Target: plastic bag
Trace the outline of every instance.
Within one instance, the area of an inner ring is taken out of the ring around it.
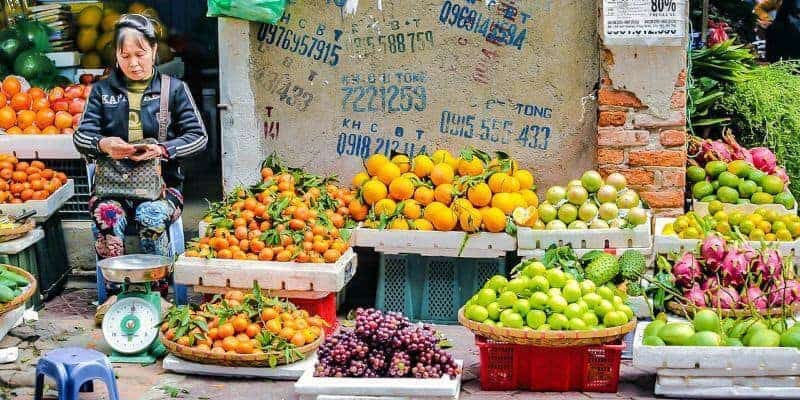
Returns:
[[[207,16],[211,17],[222,16],[232,17],[251,21],[271,24],[275,24],[282,17],[286,4],[286,0],[207,0],[208,8]]]

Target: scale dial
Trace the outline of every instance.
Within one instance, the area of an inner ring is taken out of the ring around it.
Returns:
[[[106,314],[102,322],[102,331],[105,339],[112,349],[123,354],[134,354],[146,351],[157,337],[158,333],[158,325],[160,321],[159,312],[152,304],[138,297],[127,297],[114,303]]]

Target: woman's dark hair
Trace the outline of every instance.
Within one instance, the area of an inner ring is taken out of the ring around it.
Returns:
[[[124,41],[130,33],[134,33],[137,40],[146,42],[150,47],[154,47],[158,41],[155,24],[152,19],[144,15],[138,14],[126,14],[121,16],[115,26],[114,41],[116,49],[120,49]]]

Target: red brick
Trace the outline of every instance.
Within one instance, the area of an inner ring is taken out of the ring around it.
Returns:
[[[682,70],[679,74],[676,80],[675,87],[683,87],[685,86],[686,72],[685,70]]]
[[[686,184],[685,181],[685,171],[661,171],[661,186],[667,188],[677,187],[678,188],[684,188]]]
[[[620,173],[626,178],[628,185],[633,186],[653,185],[655,182],[655,172],[642,169],[633,169],[609,167],[599,168],[599,172],[605,177],[614,172]]]
[[[682,151],[666,150],[646,151],[631,151],[629,155],[629,164],[632,166],[656,166],[677,167],[684,166],[686,162],[686,153]]]
[[[685,112],[682,110],[671,111],[667,118],[659,118],[646,113],[637,113],[634,117],[634,127],[638,129],[669,128],[667,127],[685,127],[686,123],[685,116]]]
[[[629,91],[620,90],[600,89],[598,95],[598,102],[602,105],[613,105],[637,108],[645,108],[645,107],[635,94]]]
[[[684,200],[684,190],[664,190],[660,191],[639,192],[640,196],[651,208],[659,209],[662,208],[678,208],[683,206]]]
[[[670,104],[673,109],[683,109],[686,105],[686,92],[681,89],[677,89],[673,94],[671,98]]]
[[[597,149],[597,160],[598,164],[621,164],[624,159],[624,153],[622,150],[602,148]]]
[[[686,134],[684,131],[676,130],[665,130],[660,133],[660,142],[662,146],[669,147],[683,146],[686,142]]]
[[[618,147],[622,147],[645,146],[649,141],[649,132],[642,130],[629,130],[607,129],[600,129],[598,133],[598,146]]]
[[[622,126],[626,123],[627,113],[623,111],[600,111],[598,118],[598,125],[602,127],[613,126]]]

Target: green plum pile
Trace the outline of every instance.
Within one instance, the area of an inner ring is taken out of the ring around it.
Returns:
[[[666,322],[664,317],[656,320],[647,325],[644,335],[643,344],[650,346],[693,346],[716,347],[722,346],[741,347],[792,347],[800,349],[800,325],[796,324],[790,327],[785,318],[781,317],[766,319],[759,317],[752,317],[744,319],[722,318],[712,309],[699,309],[691,322]]]
[[[795,207],[795,199],[787,189],[787,179],[778,173],[768,174],[743,160],[735,160],[728,163],[718,160],[707,162],[704,168],[697,166],[687,167],[687,181],[691,186],[691,191],[693,198],[703,202],[710,202],[716,200],[729,204],[755,204],[759,205],[772,204],[783,205],[787,210]]]

